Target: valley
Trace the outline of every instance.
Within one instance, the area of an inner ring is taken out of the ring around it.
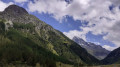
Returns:
[[[120,67],[120,64],[113,64],[111,65],[104,65],[92,66],[82,66],[85,67]]]
[[[40,20],[36,17],[35,16],[30,14],[23,8],[19,6],[15,5],[10,5],[2,12],[0,12],[0,66],[4,67],[120,67],[119,62],[120,64],[120,48],[118,48],[112,51],[111,52],[105,49],[100,46],[96,45],[93,43],[89,43],[79,38],[74,38],[74,41],[70,39],[61,32],[55,29],[51,26]]]

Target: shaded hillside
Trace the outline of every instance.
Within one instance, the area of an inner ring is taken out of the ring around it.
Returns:
[[[120,48],[118,48],[116,49],[111,52],[110,53],[106,58],[101,61],[105,64],[120,64]]]
[[[73,63],[64,58],[54,54],[48,50],[46,49],[45,49],[34,42],[28,37],[25,36],[25,33],[24,33],[13,28],[12,28],[7,31],[6,32],[4,26],[5,28],[5,26],[3,22],[4,21],[0,21],[0,32],[1,30],[0,35],[0,59],[1,59],[0,61],[0,65],[10,64],[10,63],[17,64],[26,64],[31,65],[33,66],[37,64],[35,63],[39,63],[43,66],[52,67],[50,66],[55,67],[56,67],[56,62],[60,62],[68,64],[72,64]],[[43,43],[42,40],[41,43]]]
[[[99,45],[93,44],[95,43],[90,43],[89,41],[89,43],[84,41],[83,39],[76,37],[74,37],[73,40],[74,41],[80,45],[82,47],[86,49],[88,53],[89,53],[100,60],[105,58],[110,52],[111,51],[106,50],[106,49]]]
[[[11,5],[2,12],[0,14],[1,23],[1,27],[0,30],[2,31],[0,35],[1,37],[1,39],[5,39],[4,42],[5,42],[3,46],[2,44],[0,51],[1,55],[0,53],[1,57],[2,55],[1,60],[2,58],[8,63],[20,61],[18,62],[23,63],[36,63],[36,62],[40,63],[44,65],[46,63],[51,63],[47,65],[49,66],[47,67],[51,67],[49,65],[53,64],[58,61],[65,63],[74,64],[78,64],[83,65],[87,64],[91,65],[100,63],[99,62],[96,58],[92,56],[88,53],[87,52],[84,48],[80,47],[79,45],[68,38],[62,33],[57,30],[56,30],[52,27],[44,22],[39,20],[39,19],[32,15],[28,14],[28,12],[24,9],[23,8],[16,5]],[[9,60],[4,58],[4,54],[5,54],[5,58],[6,56],[8,57],[11,59],[11,58],[16,57],[16,59],[15,60]],[[15,53],[19,53],[18,56],[14,56],[14,55],[18,55]],[[1,53],[3,52],[1,51],[6,51],[6,53]],[[11,54],[7,54],[10,50]],[[25,58],[23,58],[24,56],[25,54]],[[10,49],[7,48],[11,47],[10,48]],[[12,55],[13,53],[13,56],[10,56]],[[29,61],[30,59],[31,61],[31,62]],[[30,58],[29,60],[27,59]],[[44,60],[46,61],[41,61]],[[54,62],[49,62],[52,61]],[[26,56],[27,54],[27,58]],[[16,52],[17,51],[19,52]],[[25,51],[27,52],[24,52]],[[36,59],[33,59],[34,58]],[[43,59],[44,58],[46,59]]]

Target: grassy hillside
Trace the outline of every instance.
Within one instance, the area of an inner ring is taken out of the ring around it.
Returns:
[[[42,29],[39,31],[35,31],[35,26],[33,24],[29,23],[30,24],[17,23],[13,23],[13,24],[12,28],[8,22],[7,24],[5,20],[0,20],[0,53],[0,65],[13,64],[25,64],[33,66],[35,66],[36,63],[39,63],[41,65],[51,67],[49,66],[56,67],[56,62],[61,62],[67,64],[79,65],[78,64],[81,66],[82,65],[86,65],[86,63],[87,63],[92,64],[98,64],[94,62],[88,62],[93,60],[91,60],[86,61],[85,59],[88,58],[83,56],[88,53],[84,49],[79,46],[77,46],[77,44],[70,40],[68,38],[58,31],[59,33],[59,35],[52,31],[47,31],[47,32],[43,29]],[[91,56],[91,58],[89,59],[94,58],[93,59],[95,58]],[[78,52],[78,51],[82,51],[83,52]],[[79,54],[79,53],[83,53],[84,54]],[[6,27],[8,28],[6,31]],[[75,48],[75,49],[73,48],[74,46]],[[75,50],[76,48],[77,50],[77,51]],[[87,62],[85,63],[83,61]],[[42,33],[37,33],[40,32]],[[89,56],[87,57],[89,58]],[[71,57],[71,61],[70,59]],[[98,62],[97,60],[96,62]],[[60,38],[62,39],[59,39]],[[72,44],[74,45],[71,45]],[[85,54],[84,53],[85,51]],[[80,58],[82,59],[79,59]]]
[[[37,63],[49,67],[55,67],[57,61],[65,64],[71,64],[79,66],[86,65],[96,65],[100,63],[100,61],[94,57],[89,54],[86,50],[76,43],[71,40],[62,33],[60,31],[56,30],[52,27],[44,22],[35,17],[35,16],[28,14],[28,12],[24,9],[23,8],[16,5],[10,5],[9,7],[5,9],[6,10],[0,13],[0,18],[6,20],[1,20],[0,27],[1,45],[2,45],[0,49],[0,56],[3,61],[8,64],[9,63],[22,63],[30,65],[34,65]],[[4,57],[8,57],[7,59]],[[3,52],[4,50],[5,52],[5,53]],[[12,58],[15,57],[14,59]],[[2,60],[1,63],[2,65]]]
[[[56,55],[52,53],[46,49],[43,48],[34,42],[28,37],[30,36],[26,37],[25,35],[26,34],[22,32],[13,28],[11,28],[7,31],[5,31],[5,26],[4,21],[0,21],[0,32],[1,30],[0,35],[0,60],[1,58],[0,63],[0,65],[4,65],[3,66],[7,64],[27,64],[33,66],[35,66],[36,63],[39,63],[44,66],[51,67],[56,67],[56,62],[59,62],[71,64],[73,63],[69,61],[68,60]],[[43,41],[40,42],[43,43]]]

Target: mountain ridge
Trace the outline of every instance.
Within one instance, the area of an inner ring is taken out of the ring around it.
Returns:
[[[107,57],[102,60],[103,64],[120,64],[120,47],[118,48],[117,48],[109,53]]]
[[[25,9],[16,5],[10,5],[9,7],[4,10],[6,11],[1,12],[0,15],[0,20],[1,18],[4,25],[5,25],[5,28],[7,28],[4,32],[3,29],[4,31],[4,27],[2,28],[1,29],[2,32],[3,30],[3,33],[1,33],[1,36],[5,37],[11,41],[18,43],[19,42],[24,44],[29,47],[29,50],[30,48],[32,52],[33,50],[34,52],[35,48],[31,47],[28,45],[26,44],[29,44],[32,46],[41,47],[46,50],[48,50],[54,54],[60,57],[64,57],[65,58],[71,62],[77,63],[81,65],[86,65],[84,64],[88,65],[99,64],[100,62],[100,61],[91,55],[83,48],[76,43],[71,40],[64,35],[64,34],[57,30],[56,30],[51,26],[40,20],[36,17],[30,14],[24,10]],[[37,52],[38,51],[37,53],[39,54],[38,48],[37,50],[36,48]],[[31,42],[31,43],[28,42],[28,40],[32,41]],[[11,12],[8,11],[13,11]],[[27,42],[25,42],[26,40]],[[23,44],[22,46],[24,46]],[[11,8],[13,9],[10,9]],[[36,45],[33,45],[34,44]]]
[[[73,37],[73,41],[74,41],[80,45],[81,47],[85,48],[88,52],[89,53],[94,56],[100,60],[104,59],[110,52],[111,51],[106,50],[106,49],[99,45],[93,44],[95,43],[87,42],[86,42],[82,39],[77,37]]]

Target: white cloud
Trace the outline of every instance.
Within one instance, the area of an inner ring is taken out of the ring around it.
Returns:
[[[5,8],[14,3],[11,2],[7,3],[4,3],[4,2],[0,0],[0,11],[4,11]]]
[[[111,3],[114,3],[114,5],[120,5],[120,0],[109,0],[113,2]]]
[[[65,11],[67,7],[66,8],[67,4],[65,1],[59,0],[34,0],[34,4],[31,0],[31,2],[29,2],[28,7],[31,12],[35,12],[36,11],[40,13],[44,13],[53,14],[53,17],[58,20],[59,20],[63,19],[66,15],[66,12]]]
[[[67,32],[63,32],[65,35],[71,39],[75,36],[83,39],[86,41],[86,36],[84,35],[87,35],[83,32],[75,30],[74,30]]]
[[[102,46],[102,47],[110,51],[112,51],[117,47],[112,47],[108,45],[106,45]]]
[[[92,42],[96,44],[96,45],[100,45],[102,43],[96,42]]]
[[[68,37],[72,39],[73,36],[77,36],[84,39],[85,41],[86,39],[86,35],[88,32],[92,32],[92,34],[97,35],[106,34],[103,38],[106,40],[108,40],[114,43],[115,45],[116,43],[116,47],[119,47],[120,45],[120,37],[119,33],[120,29],[119,25],[120,23],[120,12],[119,5],[120,1],[118,0],[74,0],[69,4],[67,3],[63,0],[34,0],[34,2],[30,1],[28,5],[28,7],[31,12],[35,12],[36,11],[40,13],[45,13],[52,14],[55,19],[60,20],[64,19],[66,16],[67,15],[73,17],[74,20],[83,20],[83,21],[85,20],[89,22],[88,25],[87,25],[83,27],[81,25],[80,29],[82,29],[82,31],[74,30],[72,30],[68,32],[64,32],[64,34],[68,36]],[[111,10],[108,8],[112,5],[114,5],[114,8]]]
[[[27,0],[13,0],[18,3],[23,3],[29,1]]]

